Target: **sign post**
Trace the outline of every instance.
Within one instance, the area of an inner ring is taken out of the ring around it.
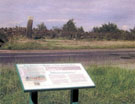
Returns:
[[[72,90],[71,91],[71,99],[70,104],[79,104],[78,101],[79,94],[79,90],[78,89],[74,89]]]
[[[80,104],[78,103],[79,97],[79,89],[84,88],[94,88],[95,86],[94,82],[92,80],[84,68],[80,63],[76,63],[72,64],[17,64],[16,66],[17,70],[21,83],[24,92],[29,92],[30,94],[29,104],[38,104],[38,91],[58,90],[71,90],[71,93],[70,104]]]
[[[38,104],[38,92],[30,92],[29,104]]]

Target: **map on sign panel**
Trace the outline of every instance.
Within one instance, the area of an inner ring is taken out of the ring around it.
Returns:
[[[67,89],[74,88],[95,87],[95,85],[93,81],[92,81],[90,77],[87,73],[84,68],[80,63],[75,63],[77,64],[18,64],[16,65],[19,76],[21,80],[24,91],[41,90],[61,89]]]

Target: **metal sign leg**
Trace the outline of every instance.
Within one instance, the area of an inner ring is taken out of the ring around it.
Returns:
[[[30,92],[30,95],[29,104],[38,104],[38,92]]]
[[[75,89],[71,90],[71,100],[70,104],[80,104],[78,102],[79,90],[78,89]]]

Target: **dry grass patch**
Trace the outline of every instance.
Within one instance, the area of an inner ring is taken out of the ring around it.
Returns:
[[[113,48],[135,48],[135,42],[133,41],[95,41],[81,40],[47,40],[45,41],[49,43],[53,45],[51,46],[62,47],[68,49],[68,48],[71,49],[69,48],[73,49],[71,48],[78,49],[91,49],[96,48],[94,49],[99,48],[99,49],[102,48],[100,49]]]

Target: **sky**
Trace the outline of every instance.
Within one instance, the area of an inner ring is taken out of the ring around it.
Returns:
[[[77,27],[83,26],[81,27],[83,27],[85,31],[90,31],[93,27],[97,26],[95,27],[103,26],[101,25],[109,22],[117,24],[120,29],[128,30],[129,29],[134,28],[135,24],[135,0],[0,0],[0,27],[10,27],[21,26],[25,26],[27,25],[27,21],[29,16],[33,16],[34,20],[33,22],[34,26],[35,27],[42,22],[44,22],[48,29],[51,29],[53,27],[61,27],[70,19],[74,19],[74,21]]]

